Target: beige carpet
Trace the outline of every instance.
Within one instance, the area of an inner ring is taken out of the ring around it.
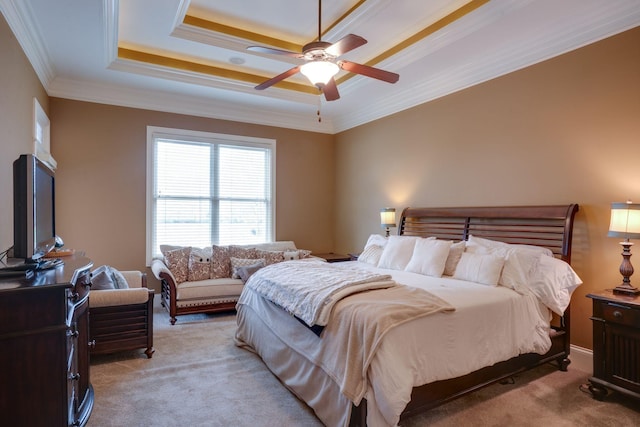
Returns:
[[[126,352],[115,355],[92,357],[91,380],[95,390],[95,404],[88,427],[117,426],[266,426],[321,426],[312,411],[288,391],[268,370],[257,356],[234,346],[232,338],[235,330],[235,315],[199,315],[179,317],[176,325],[170,327],[167,313],[157,305],[155,312],[155,354],[150,360],[141,352]],[[548,365],[517,376],[513,384],[496,384],[405,421],[402,427],[434,426],[640,426],[640,402],[614,395],[605,402],[597,402],[578,388],[587,381],[588,374],[578,371],[560,372]]]

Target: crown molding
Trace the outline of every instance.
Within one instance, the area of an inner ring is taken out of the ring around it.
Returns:
[[[119,12],[119,0],[103,0],[103,16],[105,32],[104,33],[105,58],[104,59],[105,67],[107,67],[117,58],[118,52],[118,34]]]
[[[270,98],[275,98],[286,101],[309,105],[315,105],[317,102],[317,95],[308,94],[296,91],[280,89],[275,87],[267,94],[255,91],[254,84],[238,80],[222,78],[211,74],[198,73],[186,70],[154,64],[146,62],[142,62],[120,58],[117,58],[109,64],[109,69],[128,72],[153,77],[172,80],[190,84],[205,86],[249,94],[256,96],[266,96]]]
[[[51,81],[56,77],[56,71],[44,45],[43,40],[38,30],[38,26],[35,22],[32,11],[27,3],[21,0],[0,0],[0,9],[10,27],[33,68],[41,83],[46,91]]]
[[[199,98],[192,96],[133,88],[126,88],[122,86],[58,78],[52,84],[50,90],[50,96],[89,102],[187,115],[292,129],[330,134],[334,133],[332,119],[323,116],[322,122],[318,122],[314,106],[294,113],[279,111],[275,109],[261,109],[241,104],[207,98]]]
[[[335,132],[344,131],[439,98],[561,55],[638,26],[640,19],[640,8],[630,8],[628,4],[617,7],[608,3],[580,12],[585,14],[585,21],[580,28],[564,27],[553,32],[545,31],[539,39],[518,47],[501,49],[490,55],[484,53],[454,70],[446,70],[430,79],[405,90],[397,91],[381,100],[372,104],[368,104],[368,108],[350,112],[350,114],[334,118]],[[419,49],[424,53],[423,47],[418,43],[401,54],[383,63],[402,67],[412,56],[412,50]],[[430,41],[432,53],[452,42],[443,36]],[[483,22],[463,23],[469,27],[487,25],[491,20]],[[444,32],[452,32],[461,37],[459,32],[447,27]],[[519,9],[522,5],[515,5],[510,10]]]

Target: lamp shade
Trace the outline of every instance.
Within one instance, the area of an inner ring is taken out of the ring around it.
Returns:
[[[327,84],[331,79],[334,76],[339,72],[339,68],[337,64],[327,61],[320,60],[316,61],[310,61],[301,66],[300,72],[308,78],[313,85],[321,87]]]
[[[380,212],[381,227],[395,227],[396,225],[395,212],[395,208],[383,208]]]
[[[630,202],[622,203],[611,203],[611,217],[608,235],[610,237],[618,237],[630,239],[636,239],[640,238],[640,204],[635,204]]]

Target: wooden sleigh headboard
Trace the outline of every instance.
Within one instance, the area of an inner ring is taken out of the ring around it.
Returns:
[[[579,208],[578,204],[537,206],[485,207],[423,208],[414,208],[408,207],[403,210],[397,234],[404,235],[426,237],[433,236],[437,238],[451,240],[467,240],[469,235],[508,243],[534,245],[548,248],[558,257],[569,263],[571,259],[572,239],[574,218]]]

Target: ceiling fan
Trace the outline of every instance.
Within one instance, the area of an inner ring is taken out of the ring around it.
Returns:
[[[301,53],[261,46],[250,46],[246,49],[254,52],[289,56],[305,60],[304,64],[288,70],[254,87],[258,90],[263,90],[299,72],[306,76],[324,95],[327,101],[332,101],[340,98],[334,76],[342,69],[346,71],[391,83],[397,82],[399,78],[398,74],[365,65],[338,59],[342,55],[367,43],[366,39],[353,34],[349,34],[333,44],[321,40],[321,0],[319,0],[318,25],[318,40],[304,45]]]

